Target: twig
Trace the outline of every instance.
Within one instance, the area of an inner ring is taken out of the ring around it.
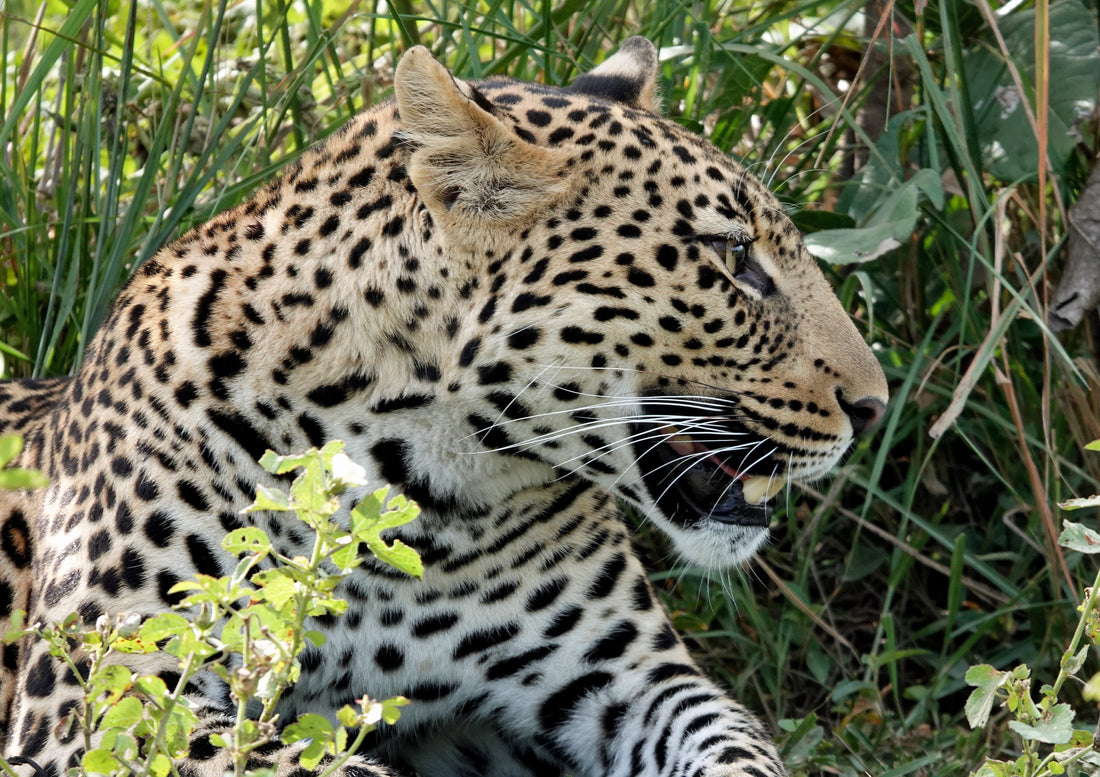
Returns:
[[[835,505],[837,512],[857,524],[862,528],[889,542],[923,565],[950,578],[951,572],[948,567],[933,560],[909,544],[863,518],[856,513],[839,505]],[[998,591],[964,574],[961,578],[968,589],[990,601],[1000,604],[1008,604],[1010,599]],[[824,498],[822,494],[811,487],[804,484],[800,484],[801,489],[806,493],[817,498]]]
[[[766,561],[758,557],[753,563],[762,569],[772,581],[782,592],[800,611],[808,617],[819,627],[826,632],[834,639],[856,655],[859,655],[853,644],[822,619],[819,615],[813,612],[781,578]]]

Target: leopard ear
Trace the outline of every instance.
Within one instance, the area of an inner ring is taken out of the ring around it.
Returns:
[[[591,71],[577,78],[569,88],[571,92],[590,95],[656,113],[660,111],[657,83],[658,62],[656,49],[648,39],[635,36],[624,41],[616,53]]]
[[[415,147],[409,163],[408,175],[432,213],[446,225],[453,222],[459,228],[469,228],[471,219],[486,225],[506,225],[523,219],[571,190],[567,153],[526,143],[497,114],[492,104],[471,85],[456,78],[420,45],[409,50],[400,61],[395,74],[395,91],[405,138]]]

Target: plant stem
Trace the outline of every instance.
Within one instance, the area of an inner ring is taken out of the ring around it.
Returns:
[[[368,733],[374,730],[375,726],[362,725],[359,729],[358,733],[355,739],[347,749],[340,756],[336,757],[318,777],[328,777],[341,768],[359,749]]]
[[[1065,669],[1066,657],[1076,655],[1077,648],[1084,633],[1089,614],[1097,605],[1100,594],[1100,571],[1098,571],[1092,585],[1087,591],[1086,598],[1080,607],[1081,613],[1075,632],[1060,663],[1060,672],[1053,686],[1052,696],[1056,697],[1061,687],[1070,675]]]
[[[147,753],[142,769],[143,774],[151,774],[153,761],[157,753],[165,751],[167,744],[165,740],[170,717],[194,671],[195,653],[189,652],[185,663],[180,672],[180,677],[175,688],[167,698],[167,702],[161,710],[156,729],[157,733],[152,745]]]

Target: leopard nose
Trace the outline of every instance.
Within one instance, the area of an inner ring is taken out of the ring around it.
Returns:
[[[840,407],[849,418],[852,426],[854,435],[858,435],[873,427],[881,420],[885,413],[886,405],[882,400],[876,397],[865,397],[853,402],[847,402],[839,389],[837,389],[837,399]]]

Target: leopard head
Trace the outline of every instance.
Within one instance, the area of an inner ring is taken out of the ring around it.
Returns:
[[[648,40],[632,38],[612,57],[565,89],[501,80],[472,84],[457,79],[420,48],[405,54],[396,73],[396,92],[403,132],[412,149],[408,171],[450,263],[478,269],[480,290],[464,317],[451,365],[490,406],[476,431],[485,446],[598,482],[664,529],[685,558],[711,567],[738,563],[752,554],[767,537],[769,499],[788,481],[818,478],[837,465],[855,437],[882,417],[888,396],[884,374],[777,200],[757,179],[713,145],[656,114],[656,52]]]

